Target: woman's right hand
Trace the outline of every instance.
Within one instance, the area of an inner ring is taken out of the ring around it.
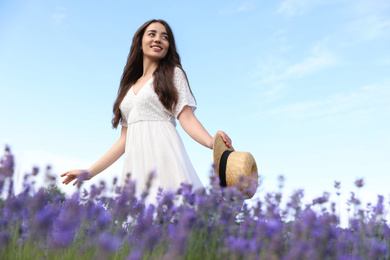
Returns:
[[[213,149],[215,138],[216,138],[218,134],[219,135],[223,138],[222,139],[227,147],[230,148],[232,147],[232,141],[228,135],[223,131],[221,131],[219,130],[214,136],[212,140],[212,143],[210,148]]]
[[[89,173],[85,170],[72,170],[59,175],[62,177],[66,177],[62,182],[62,183],[67,185],[73,181],[76,181],[73,183],[73,187],[74,186],[78,183],[80,178],[86,179],[87,180],[91,179],[91,177]],[[85,176],[82,175],[86,174],[85,175]]]

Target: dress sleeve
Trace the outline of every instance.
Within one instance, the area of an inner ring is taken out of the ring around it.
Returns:
[[[125,117],[123,112],[121,111],[123,110],[120,110],[121,114],[121,119],[120,124],[125,127],[128,127],[128,125],[126,117]]]
[[[190,90],[186,77],[184,73],[180,68],[176,67],[174,71],[173,80],[174,80],[174,84],[178,92],[178,102],[174,110],[173,111],[175,117],[177,118],[180,113],[187,104],[190,108],[191,106],[192,111],[195,111],[196,107],[196,103],[194,98]]]

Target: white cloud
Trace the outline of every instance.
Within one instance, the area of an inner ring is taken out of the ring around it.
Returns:
[[[323,0],[283,0],[279,5],[277,12],[286,16],[290,17],[294,16],[301,15],[309,11],[317,5],[322,3],[325,1]]]
[[[312,49],[312,50],[310,55],[306,58],[301,61],[294,63],[296,64],[286,65],[286,62],[278,59],[272,58],[267,61],[266,62],[262,61],[254,75],[257,79],[259,77],[261,82],[266,83],[282,81],[287,80],[293,78],[301,78],[305,76],[313,73],[319,70],[326,68],[335,64],[337,60],[335,56],[329,51],[321,47],[317,46]]]
[[[328,50],[326,46],[328,43],[328,37],[314,45],[307,55],[300,60],[295,62],[289,62],[288,60],[279,58],[274,56],[270,56],[266,58],[261,59],[256,66],[252,75],[253,86],[261,93],[261,104],[268,104],[286,96],[291,88],[291,84],[294,79],[299,79],[318,72],[322,70],[338,64],[339,60],[332,52]]]
[[[57,25],[63,22],[63,20],[68,16],[66,15],[67,9],[62,7],[58,7],[57,6],[56,11],[52,16],[53,19],[56,25]]]
[[[389,14],[390,8],[390,2],[381,0],[375,0],[371,1],[356,1],[353,9],[351,10],[356,17],[354,21],[350,25],[350,32],[357,37],[366,40],[371,40],[380,36],[390,33],[390,18]]]
[[[288,90],[288,86],[286,84],[280,83],[278,84],[273,84],[269,89],[264,91],[262,94],[264,101],[265,104],[274,102],[274,101],[278,100],[287,94]]]
[[[316,71],[329,66],[333,64],[334,60],[333,56],[329,53],[320,53],[307,58],[301,62],[295,64],[289,67],[282,76],[282,78],[291,77],[299,78],[303,77],[308,74],[312,73]]]
[[[324,99],[300,102],[283,105],[267,110],[265,110],[255,116],[266,117],[274,116],[276,115],[288,117],[300,120],[307,118],[326,117],[331,117],[345,115],[345,113],[352,115],[372,114],[378,111],[382,111],[385,109],[385,105],[390,102],[390,83],[380,85],[375,85],[365,86],[348,93],[339,93],[328,96]]]
[[[385,57],[379,61],[380,64],[385,65],[390,65],[390,58]]]
[[[284,89],[284,85],[280,84],[278,85],[274,85],[274,87],[270,89],[266,92],[265,91],[265,95],[269,96],[273,96],[281,94],[279,93]]]
[[[224,15],[230,15],[232,14],[244,12],[249,10],[253,8],[254,6],[254,4],[252,0],[244,2],[240,5],[235,4],[233,5],[228,5],[219,11],[219,14]]]
[[[360,38],[362,38],[366,40],[371,40],[380,36],[386,34],[390,32],[390,17],[386,17],[379,15],[369,15],[356,21],[352,24],[351,29],[352,33]]]
[[[237,8],[237,12],[242,12],[250,10],[254,5],[252,2],[246,2]]]

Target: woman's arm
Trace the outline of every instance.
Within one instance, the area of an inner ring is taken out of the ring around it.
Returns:
[[[223,140],[228,147],[231,147],[232,142],[226,133],[222,131],[218,131],[213,137],[209,134],[194,114],[192,110],[189,106],[184,106],[184,107],[178,116],[179,121],[184,130],[196,141],[201,144],[213,150],[214,139],[217,134],[221,135]]]
[[[111,165],[124,154],[125,150],[126,139],[127,131],[127,127],[122,126],[120,138],[118,140],[107,152],[105,155],[104,155],[87,170],[74,170],[63,173],[60,177],[66,177],[61,183],[68,184],[74,180],[76,180],[72,185],[77,185],[77,176],[81,175],[84,171],[89,172],[88,179],[90,179],[98,174],[107,168]]]

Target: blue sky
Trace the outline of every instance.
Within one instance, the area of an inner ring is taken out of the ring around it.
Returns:
[[[357,178],[364,178],[366,185],[359,195],[364,199],[375,201],[377,193],[389,196],[390,161],[390,2],[382,0],[365,1],[355,0],[215,1],[27,1],[0,1],[0,145],[9,144],[17,156],[19,176],[34,165],[43,166],[50,163],[58,174],[69,169],[86,168],[106,152],[119,136],[119,131],[111,129],[112,107],[134,33],[146,21],[153,18],[163,18],[172,26],[180,55],[198,104],[196,115],[211,135],[221,128],[231,136],[235,150],[251,152],[257,161],[264,182],[258,196],[277,188],[277,176],[284,175],[286,179],[286,193],[299,188],[305,189],[308,200],[321,195],[324,190],[333,191],[334,180],[340,181],[344,197],[354,190],[353,183]],[[212,157],[212,151],[196,143],[178,126],[179,131],[192,161],[203,183],[207,184]],[[122,161],[118,161],[113,167],[98,177],[107,180],[120,173]]]

